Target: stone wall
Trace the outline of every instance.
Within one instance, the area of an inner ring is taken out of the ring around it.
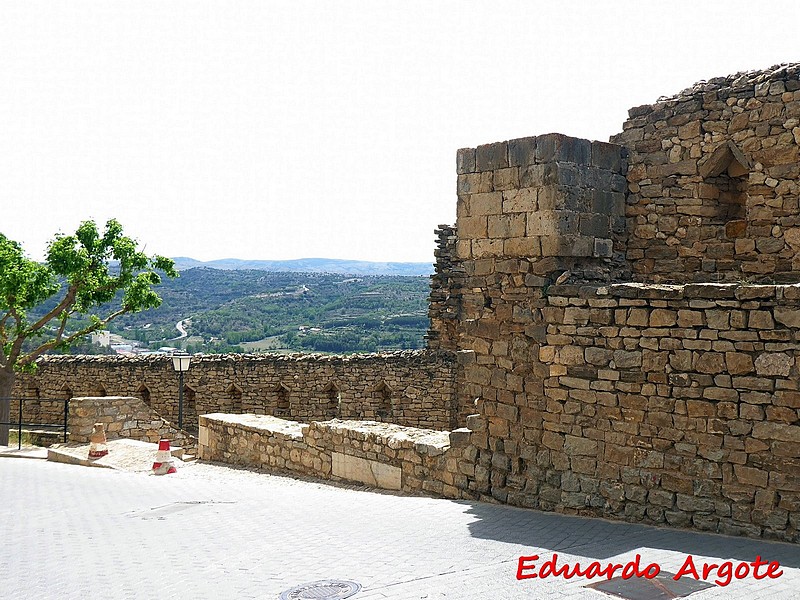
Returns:
[[[197,443],[196,439],[175,427],[156,413],[139,398],[111,396],[95,398],[89,397],[71,398],[68,419],[68,442],[88,443],[95,423],[104,423],[107,439],[127,438],[155,443],[162,439],[168,439],[192,454],[196,451]]]
[[[655,104],[631,108],[623,131],[611,140],[628,148],[628,193],[626,206],[627,232],[616,239],[619,250],[626,251],[637,280],[654,282],[749,281],[800,282],[800,181],[800,65],[795,64],[703,82],[675,96],[661,99]]]
[[[624,228],[625,180],[626,164],[623,149],[618,145],[569,137],[559,134],[547,134],[459,150],[457,156],[457,225],[456,258],[462,261],[474,261],[480,268],[488,258],[544,258],[543,265],[533,267],[533,275],[549,274],[559,269],[569,269],[585,278],[608,279],[614,271],[612,233]]]
[[[199,443],[199,458],[280,472],[291,472],[330,480],[357,482],[378,488],[417,493],[425,491],[459,498],[460,492],[454,485],[460,456],[469,436],[468,430],[444,432],[366,421],[344,421],[336,420],[306,424],[275,418],[270,416],[213,414],[200,416]]]
[[[461,317],[460,306],[460,296],[463,279],[463,269],[456,257],[456,245],[457,235],[455,226],[440,225],[435,231],[437,238],[437,247],[434,252],[436,260],[434,265],[435,271],[431,278],[428,313],[430,321],[430,327],[426,337],[427,347],[434,350],[458,350],[458,328]]]
[[[506,322],[486,312],[465,332],[464,341],[475,350],[474,359],[466,367],[465,378],[472,394],[479,398],[480,426],[473,420],[472,446],[477,452],[477,470],[466,486],[476,497],[543,509],[795,541],[800,540],[800,286],[713,285],[657,286],[622,284],[608,286],[570,285],[522,290],[504,286],[494,310],[519,317]]]
[[[457,427],[460,416],[470,411],[457,405],[455,390],[455,355],[447,352],[406,351],[367,355],[337,356],[305,355],[220,355],[196,356],[184,378],[184,426],[196,426],[198,414],[218,412],[272,414],[300,420],[340,418],[389,421],[405,425],[445,429]],[[177,421],[179,383],[168,357],[49,356],[39,361],[36,373],[18,375],[14,394],[30,398],[57,398],[81,396],[135,396],[172,421]],[[61,402],[25,402],[26,419],[48,420],[64,414]]]

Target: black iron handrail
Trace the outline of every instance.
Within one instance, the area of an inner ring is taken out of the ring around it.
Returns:
[[[1,399],[11,402],[18,401],[19,406],[18,421],[0,422],[0,425],[13,426],[17,426],[18,438],[18,449],[21,449],[22,430],[23,426],[27,427],[31,427],[55,429],[61,429],[63,432],[63,442],[67,443],[69,406],[70,399],[42,398],[5,397]],[[58,424],[44,423],[29,423],[23,422],[23,403],[27,401],[40,402],[63,402],[64,408],[63,422]]]

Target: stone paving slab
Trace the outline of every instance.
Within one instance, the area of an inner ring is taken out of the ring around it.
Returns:
[[[787,600],[800,597],[800,547],[793,545],[573,517],[480,503],[408,496],[326,484],[201,463],[164,477],[107,469],[85,469],[48,461],[0,461],[0,538],[5,542],[0,564],[4,577],[1,598],[15,600],[34,598],[108,598],[277,599],[281,591],[303,583],[325,579],[358,581],[364,588],[352,600],[534,598],[613,600],[610,596],[586,587],[585,577],[516,580],[519,556],[557,557],[567,563],[598,561],[624,562],[637,555],[674,573],[688,556],[753,561],[757,555],[781,562],[784,573],[779,579],[740,580],[691,594],[690,600],[734,598]]]

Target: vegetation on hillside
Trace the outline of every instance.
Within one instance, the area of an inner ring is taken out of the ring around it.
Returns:
[[[373,276],[357,277],[337,274],[281,273],[250,270],[222,270],[199,268],[183,271],[178,279],[165,281],[159,290],[164,301],[159,308],[143,314],[126,315],[113,324],[111,332],[130,340],[136,340],[153,349],[165,346],[177,347],[193,352],[307,351],[342,353],[421,348],[428,325],[427,313],[428,277]],[[180,338],[176,325],[180,321],[187,335]]]

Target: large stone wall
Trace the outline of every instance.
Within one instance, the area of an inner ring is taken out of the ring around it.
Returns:
[[[478,497],[545,509],[797,541],[800,536],[800,286],[687,285],[667,286],[625,284],[608,286],[552,286],[545,295],[534,289],[505,298],[514,314],[524,305],[531,313],[517,324],[497,323],[467,333],[476,353],[464,376],[474,392],[480,394],[479,409],[486,422],[471,435],[482,469],[467,485]],[[492,321],[491,315],[482,315],[481,322]]]
[[[748,281],[800,282],[800,181],[800,65],[795,64],[703,82],[675,96],[659,100],[656,104],[631,108],[623,131],[611,140],[628,148],[628,193],[626,206],[627,234],[616,239],[619,249],[626,251],[637,280],[655,282]]]
[[[195,356],[184,380],[184,426],[196,427],[198,414],[219,412],[269,414],[305,421],[338,417],[350,419],[364,418],[412,426],[445,429],[456,427],[469,409],[456,405],[455,382],[455,355],[447,352],[406,351],[390,353],[344,356],[298,355],[219,355]],[[168,357],[48,356],[38,362],[36,373],[17,376],[15,396],[48,399],[79,396],[136,396],[174,423],[178,416],[178,377]],[[45,420],[63,418],[63,405],[59,402],[25,402],[25,420]]]

